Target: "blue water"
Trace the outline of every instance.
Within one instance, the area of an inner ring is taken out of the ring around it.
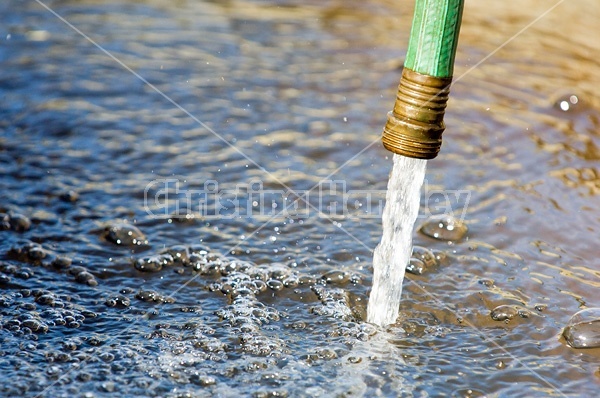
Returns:
[[[598,229],[597,132],[600,128],[598,43],[593,39],[600,13],[597,1],[564,2],[469,73],[469,69],[550,7],[532,0],[513,8],[498,2],[467,5],[441,155],[428,163],[413,240],[417,248],[406,276],[396,323],[381,328],[365,321],[373,281],[372,252],[382,238],[381,218],[392,157],[379,143],[380,132],[395,95],[409,30],[412,4],[380,0],[348,4],[331,1],[166,2],[162,1],[50,1],[43,3],[190,113],[178,108],[34,0],[0,2],[0,375],[0,396],[53,397],[90,396],[402,396],[594,396],[597,390],[597,351],[571,349],[559,336],[572,315],[585,307],[597,307],[598,275],[595,250]],[[435,239],[427,231],[447,236],[446,222],[432,216],[450,212],[469,229],[459,240]]]

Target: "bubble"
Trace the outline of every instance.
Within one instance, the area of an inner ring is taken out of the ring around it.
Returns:
[[[166,303],[172,303],[175,301],[172,298],[163,296],[157,292],[152,290],[140,290],[134,297],[140,300],[145,302]]]
[[[117,295],[112,297],[111,297],[106,300],[105,303],[108,307],[113,307],[126,308],[130,306],[130,299],[125,296],[121,295]]]
[[[84,267],[80,266],[74,266],[68,270],[68,272],[70,275],[77,276],[79,273],[87,271],[88,270]]]
[[[268,288],[267,283],[261,280],[253,280],[252,283],[255,294],[257,294],[265,291]]]
[[[254,394],[253,393],[253,397],[258,398],[287,398],[288,396],[288,392],[284,390],[267,390],[263,391],[259,391]]]
[[[439,265],[439,260],[436,256],[433,251],[418,245],[414,245],[413,248],[411,257],[419,260],[423,262],[426,267],[431,267]]]
[[[361,357],[353,356],[349,356],[347,359],[348,362],[353,364],[357,364],[363,361]]]
[[[316,282],[316,278],[312,276],[308,275],[301,275],[299,278],[299,284],[302,285],[314,285]]]
[[[159,294],[153,291],[139,291],[141,292],[137,293],[135,297],[143,301],[148,301],[146,302],[153,301],[157,301],[160,296]]]
[[[484,278],[477,281],[478,283],[486,287],[490,287],[494,286],[494,280],[492,279]]]
[[[26,327],[30,329],[32,332],[39,333],[46,333],[48,330],[48,326],[44,324],[38,320],[34,319],[26,319],[21,325],[22,327]]]
[[[490,317],[495,321],[505,321],[507,322],[518,316],[522,318],[530,318],[531,312],[525,308],[517,305],[499,305],[491,311]]]
[[[155,255],[142,258],[135,261],[134,265],[137,270],[144,272],[158,272],[162,270],[163,266],[168,266],[173,265],[174,261],[173,257],[169,254],[163,254],[161,255]]]
[[[18,271],[14,273],[15,277],[22,279],[28,279],[34,274],[33,271],[28,269],[23,268]]]
[[[61,269],[65,269],[70,267],[72,263],[72,261],[70,258],[62,256],[58,256],[53,260],[51,264],[54,268]]]
[[[79,199],[79,194],[73,190],[69,190],[69,191],[64,192],[59,195],[59,199],[64,202],[73,203],[77,202]]]
[[[176,210],[170,215],[170,219],[178,223],[185,224],[189,224],[194,222],[201,217],[197,217],[195,212],[191,208],[183,207]]]
[[[71,339],[73,340],[68,340],[63,342],[62,345],[63,349],[70,351],[75,351],[81,343],[82,342],[78,339]]]
[[[25,310],[26,311],[34,311],[38,308],[37,307],[34,303],[21,303],[20,305],[19,303],[19,308],[21,308]]]
[[[49,377],[53,378],[57,378],[61,373],[61,369],[59,366],[53,365],[51,366],[50,366],[46,369],[46,373]]]
[[[329,348],[321,348],[316,350],[316,355],[317,355],[319,359],[324,359],[328,360],[337,358],[337,354],[333,349]]]
[[[278,291],[282,290],[284,288],[284,284],[280,281],[275,279],[272,279],[268,281],[267,280],[266,284],[269,288],[273,290]]]
[[[421,275],[431,268],[439,265],[439,260],[432,251],[426,248],[419,246],[415,245],[413,248],[412,255],[406,268],[407,272],[417,275]]]
[[[534,307],[536,311],[541,312],[545,311],[547,309],[547,305],[543,304],[538,304],[534,306]]]
[[[472,389],[461,389],[453,392],[451,396],[453,398],[477,398],[481,397],[483,398],[489,396],[484,392],[480,390]]]
[[[283,280],[283,283],[286,288],[294,288],[298,286],[299,284],[299,280],[297,276],[293,275],[292,275]]]
[[[273,279],[279,280],[281,281],[290,276],[291,272],[288,268],[280,264],[273,264],[275,265],[270,268],[270,278]]]
[[[206,256],[197,252],[193,252],[189,254],[188,259],[183,265],[186,266],[190,266],[194,268],[195,270],[199,270],[206,262]]]
[[[342,285],[347,283],[350,279],[350,274],[346,272],[342,271],[335,270],[325,273],[322,277],[322,279],[326,281],[329,284],[337,284]]]
[[[4,213],[0,213],[0,230],[8,230],[11,228],[10,221],[10,217],[8,214]]]
[[[432,238],[444,241],[459,241],[465,236],[468,231],[467,226],[461,221],[451,216],[441,214],[443,215],[436,215],[429,218],[419,229],[422,233]]]
[[[108,363],[112,362],[115,358],[114,354],[108,352],[104,352],[99,355],[99,358],[103,361],[107,363]]]
[[[44,248],[40,245],[36,243],[29,242],[20,247],[14,247],[10,249],[8,254],[13,257],[21,261],[29,263],[35,265],[40,265],[43,263],[40,261],[47,257],[48,254]],[[16,272],[16,270],[13,272],[12,273]]]
[[[106,381],[101,384],[101,390],[105,392],[111,393],[115,391],[115,383],[111,381]]]
[[[49,362],[52,362],[63,363],[71,361],[72,357],[67,353],[62,352],[58,351],[52,351],[47,353],[46,352],[46,357]]]
[[[354,321],[354,315],[349,305],[349,299],[348,292],[339,288],[329,289],[319,285],[315,285],[310,288],[316,295],[323,306],[314,306],[309,308],[309,312],[315,314],[327,317],[349,321]]]
[[[406,272],[408,272],[415,275],[422,275],[425,271],[426,266],[425,266],[424,262],[420,260],[415,258],[410,258],[409,263],[406,268]]]
[[[579,109],[580,103],[580,99],[577,95],[573,94],[564,94],[557,98],[554,103],[554,107],[559,110],[565,112],[571,112]]]
[[[249,275],[252,279],[259,280],[264,282],[268,281],[270,276],[268,270],[264,268],[254,267],[248,270]]]
[[[194,374],[190,376],[190,381],[195,384],[204,387],[216,384],[217,383],[216,379],[213,376],[205,375],[198,374]]]
[[[47,255],[46,251],[40,246],[33,246],[35,247],[31,247],[28,251],[28,255],[30,259],[35,261],[38,260],[44,259]]]
[[[54,294],[47,292],[36,297],[35,301],[39,304],[45,305],[54,306],[56,302],[56,298]]]
[[[148,242],[144,234],[136,227],[132,225],[124,223],[116,223],[106,227],[103,233],[104,239],[115,244],[125,246],[136,246],[148,244]]]
[[[13,231],[22,232],[28,231],[31,227],[31,220],[27,217],[21,214],[17,213],[10,215],[9,219],[10,227]]]
[[[88,284],[86,285],[92,286],[96,286],[97,282],[92,274],[86,271],[83,271],[75,276],[75,280],[79,283]]]
[[[175,245],[166,250],[161,254],[166,254],[170,255],[175,263],[179,263],[183,265],[187,265],[190,258],[190,254],[188,248],[183,245]],[[195,256],[193,260],[198,260]]]
[[[573,348],[596,348],[600,347],[600,308],[590,308],[578,312],[572,316],[567,325],[563,331],[563,336],[566,340],[569,346]]]
[[[86,382],[91,380],[92,379],[92,375],[90,373],[84,372],[80,372],[76,377],[76,379],[82,382]]]

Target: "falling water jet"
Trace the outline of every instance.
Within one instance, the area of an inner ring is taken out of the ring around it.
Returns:
[[[420,192],[424,179],[427,160],[410,158],[395,154],[393,159],[394,163],[390,176],[386,198],[386,204],[383,214],[383,233],[381,241],[374,253],[374,272],[373,285],[367,311],[368,321],[380,325],[386,325],[394,322],[398,315],[401,292],[406,267],[409,261],[412,249],[412,233],[414,224],[418,215],[420,200]]]
[[[427,159],[435,159],[442,145],[441,137],[445,127],[443,120],[450,89],[464,0],[416,0],[415,9],[408,49],[394,107],[388,115],[388,120],[383,132],[382,140],[384,147],[394,153],[394,164],[390,177],[383,216],[383,238],[374,253],[374,272],[373,285],[367,311],[367,320],[381,326],[394,323],[397,318],[405,270],[410,258],[412,243],[412,231],[418,215],[420,192],[424,179]]]

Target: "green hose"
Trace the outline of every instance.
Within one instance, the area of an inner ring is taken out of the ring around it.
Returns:
[[[430,159],[436,157],[441,147],[442,141],[441,137],[445,127],[443,120],[451,82],[463,8],[464,0],[416,0],[415,10],[407,54],[394,108],[388,115],[388,121],[384,129],[382,140],[385,147],[392,152],[413,158]]]
[[[452,76],[462,14],[464,0],[416,0],[414,15],[409,44],[404,66],[416,72],[430,76],[446,78]]]

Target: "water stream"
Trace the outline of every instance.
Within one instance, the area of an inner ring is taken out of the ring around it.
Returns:
[[[373,285],[367,310],[368,321],[382,326],[394,323],[398,315],[405,269],[410,259],[412,247],[412,232],[419,211],[420,191],[424,180],[427,160],[414,159],[394,154],[393,167],[389,179],[386,200],[386,204],[383,214],[383,232],[381,241],[375,250],[373,262],[374,272]]]

